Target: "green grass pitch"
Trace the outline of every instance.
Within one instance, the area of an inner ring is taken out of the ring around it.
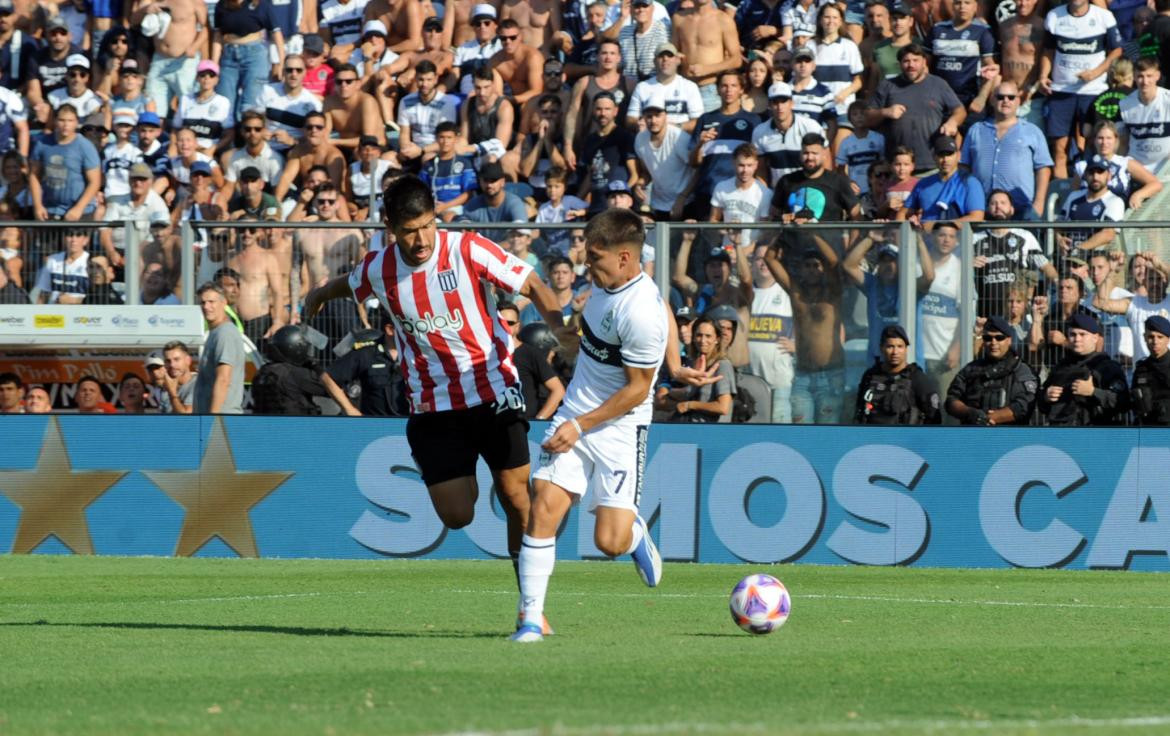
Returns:
[[[1170,734],[1170,597],[1166,575],[1051,571],[963,571],[842,567],[667,564],[662,587],[646,590],[629,562],[559,562],[549,591],[548,614],[557,634],[536,645],[506,642],[516,610],[512,574],[508,562],[148,559],[0,556],[0,734],[533,734],[949,734]],[[794,598],[788,625],[764,638],[741,633],[728,617],[727,596],[737,579],[758,570],[783,579]]]

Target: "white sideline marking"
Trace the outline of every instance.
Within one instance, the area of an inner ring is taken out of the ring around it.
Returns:
[[[204,597],[177,599],[133,599],[97,601],[19,603],[13,602],[0,602],[0,607],[29,607],[42,608],[50,606],[88,606],[139,604],[203,603],[230,602],[332,596],[355,595],[366,595],[367,591],[354,591],[350,592],[315,592],[209,597]]]
[[[789,726],[782,729],[782,733],[798,733],[903,732],[907,730],[950,732],[959,731],[998,731],[1008,729],[1044,730],[1079,728],[1143,728],[1170,725],[1170,716],[1138,717],[1097,719],[1075,717],[1049,720],[923,720],[855,721]],[[669,724],[621,725],[602,725],[571,727],[555,725],[548,728],[501,731],[464,731],[447,733],[441,736],[592,736],[599,733],[608,736],[652,736],[675,733],[777,733],[777,724],[754,723],[750,724],[724,723],[675,723]]]
[[[1170,610],[1170,605],[1139,605],[1043,602],[1021,601],[940,599],[920,598],[903,598],[899,597],[802,593],[796,592],[791,594],[794,600],[806,599],[825,600],[846,600],[914,604],[990,606],[1037,608],[1073,608],[1119,610]],[[587,594],[591,597],[652,598],[678,598],[687,599],[710,598],[725,598],[725,594],[711,593],[631,593],[591,591]],[[515,590],[453,590],[448,592],[460,594],[482,594],[517,595]]]

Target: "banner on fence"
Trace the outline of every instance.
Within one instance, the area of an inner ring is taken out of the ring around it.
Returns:
[[[651,431],[642,506],[665,559],[701,562],[807,563],[959,567],[1039,567],[1170,570],[1170,430],[1108,429],[859,428],[839,427],[655,425]],[[505,556],[505,523],[489,492],[490,476],[481,464],[477,517],[465,530],[447,531],[439,522],[411,459],[403,421],[347,418],[10,416],[5,419],[5,450],[0,456],[0,552],[344,558],[412,557],[481,558]],[[592,542],[592,516],[574,509],[557,546],[563,559],[601,557]],[[535,425],[529,437],[535,459],[544,425]]]

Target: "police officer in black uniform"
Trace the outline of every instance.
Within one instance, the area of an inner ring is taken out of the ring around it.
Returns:
[[[881,357],[863,374],[858,388],[855,418],[857,424],[898,425],[941,424],[940,400],[935,382],[915,363],[907,361],[908,337],[901,325],[889,325],[882,330],[880,338]]]
[[[988,426],[1010,424],[1027,424],[1034,409],[1039,381],[1033,370],[1020,359],[1013,346],[1012,336],[1015,332],[1005,318],[996,316],[987,318],[982,333],[984,355],[965,366],[956,374],[948,390],[945,407],[948,413],[967,425]]]
[[[1076,312],[1068,320],[1066,328],[1067,345],[1065,355],[1052,369],[1038,396],[1038,412],[1048,426],[1109,426],[1123,423],[1128,410],[1129,394],[1124,369],[1097,348],[1101,341],[1102,330],[1097,319],[1086,313]]]
[[[530,419],[546,420],[552,418],[565,394],[565,388],[552,364],[553,351],[560,347],[560,342],[547,325],[542,321],[525,325],[518,333],[519,343],[513,354],[513,362],[518,371],[525,404],[525,416]]]
[[[284,415],[321,415],[321,409],[311,398],[315,396],[326,397],[328,392],[320,379],[321,370],[313,360],[314,348],[308,340],[304,329],[299,325],[287,325],[279,330],[266,342],[265,355],[269,361],[257,373],[252,383],[253,410],[255,414]]]
[[[399,363],[399,354],[395,339],[393,322],[383,316],[381,328],[376,330],[367,330],[355,335],[354,349],[331,364],[321,378],[326,385],[332,384],[339,386],[339,390],[355,381],[359,382],[361,391],[359,406],[355,408],[352,403],[339,401],[345,414],[354,416],[408,417],[409,411],[405,382]],[[372,319],[378,313],[370,313]]]
[[[1170,319],[1155,314],[1145,321],[1145,339],[1150,355],[1135,365],[1131,393],[1135,418],[1139,425],[1154,426],[1170,426]]]

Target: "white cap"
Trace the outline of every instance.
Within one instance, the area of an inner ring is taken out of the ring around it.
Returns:
[[[644,113],[650,110],[657,109],[666,111],[666,98],[663,92],[656,90],[650,94],[649,98],[642,103],[642,112]]]
[[[362,29],[362,37],[370,33],[377,33],[383,36],[388,36],[388,32],[387,28],[383,22],[375,19],[366,22]]]
[[[121,125],[123,124],[132,126],[137,125],[138,116],[133,110],[118,110],[113,117],[113,125]]]
[[[768,89],[768,99],[770,100],[781,97],[785,97],[789,98],[793,97],[793,89],[788,83],[782,82],[774,82]]]
[[[82,54],[72,54],[67,57],[66,62],[66,67],[81,67],[88,70],[92,67],[89,60],[89,58]]]
[[[495,7],[487,3],[481,3],[474,6],[471,14],[471,18],[484,17],[497,18],[497,13]]]

